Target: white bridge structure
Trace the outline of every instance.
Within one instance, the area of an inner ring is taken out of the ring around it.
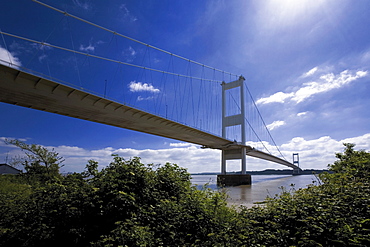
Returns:
[[[48,36],[38,39],[2,31],[4,27],[0,29],[0,47],[11,47],[7,44],[21,44],[12,47],[24,47],[17,54],[23,53],[26,62],[24,66],[12,60],[12,53],[8,50],[8,59],[0,61],[0,102],[39,110],[132,130],[200,145],[204,148],[218,149],[222,151],[220,182],[226,184],[250,184],[250,177],[247,173],[247,156],[265,160],[286,166],[293,169],[293,174],[299,174],[301,170],[297,161],[289,162],[283,157],[268,130],[245,83],[245,78],[183,57],[137,40],[38,1],[32,0],[36,3],[45,6],[48,11],[54,11],[62,17]],[[79,35],[83,32],[100,34],[104,37],[111,35],[111,42],[101,42],[100,46],[107,46],[106,51],[113,50],[109,55],[83,51],[83,45],[76,49],[72,33],[74,26],[71,21],[87,27],[78,30]],[[260,125],[267,133],[282,157],[275,156],[264,145],[270,141],[262,140],[254,129],[246,110],[246,89],[249,94],[251,102],[250,107],[257,110],[260,120],[256,125]],[[164,92],[155,102],[153,97],[137,98],[136,103],[127,102],[130,93],[127,87],[138,81],[151,93]],[[122,47],[134,48],[131,46],[142,46],[141,64],[136,64],[123,57],[116,50]],[[228,160],[241,160],[240,182],[228,182],[227,164]],[[118,82],[124,86],[124,90],[113,88],[114,96],[107,91],[107,77],[111,78],[112,87],[116,87]],[[145,99],[153,99],[157,112],[142,108]],[[173,116],[167,116],[169,105],[179,118],[175,120]],[[58,61],[64,59],[63,64],[47,62],[49,56]],[[266,148],[262,150],[250,144],[259,142]],[[211,127],[201,128],[207,123],[215,124]],[[255,136],[259,141],[252,140],[248,133]],[[154,81],[160,85],[156,88],[150,83]],[[159,69],[157,61],[165,61]],[[176,72],[173,62],[179,61]],[[114,100],[117,96],[125,98],[122,100]],[[156,53],[153,60],[151,50]],[[66,19],[66,25],[60,24]],[[70,44],[62,40],[71,40]],[[232,96],[237,91],[237,97]],[[201,107],[204,112],[198,112]],[[74,80],[73,84],[66,83]],[[217,76],[223,80],[216,80]],[[224,79],[228,75],[231,79]]]
[[[217,136],[192,127],[175,122],[159,116],[130,107],[76,88],[53,81],[0,64],[0,101],[6,103],[58,114],[132,130],[201,145],[205,148],[209,148],[222,150],[221,174],[226,174],[226,160],[241,159],[241,174],[246,174],[246,155],[257,158],[274,162],[294,169],[294,173],[299,173],[300,168],[294,164],[283,159],[259,150],[245,144],[246,140],[245,129],[245,114],[243,106],[241,109],[241,113],[237,115],[227,116],[225,111],[226,105],[225,97],[223,97],[223,117],[222,119],[223,133],[222,137]],[[226,136],[226,127],[240,125],[242,132],[242,142],[240,143],[229,140]],[[223,95],[228,89],[239,87],[241,96],[241,103],[244,102],[243,82],[244,78],[240,76],[239,80],[222,84]]]

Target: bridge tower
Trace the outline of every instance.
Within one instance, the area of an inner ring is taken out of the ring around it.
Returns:
[[[235,141],[235,145],[227,147],[222,148],[221,167],[221,173],[218,177],[218,184],[221,185],[231,186],[245,184],[251,184],[251,176],[248,174],[246,174],[246,156],[247,150],[245,146],[246,144],[246,138],[245,115],[245,101],[244,84],[245,78],[241,75],[239,79],[228,83],[223,82],[222,84],[222,137],[227,139],[227,128],[234,126],[240,126],[241,136],[241,142],[239,143]],[[233,89],[235,88],[239,88],[240,98],[239,96],[240,113],[233,115],[227,115],[227,103],[226,96],[227,90]],[[237,160],[235,159],[241,160],[241,174],[227,174],[226,170],[226,166],[227,160]]]
[[[299,167],[299,154],[297,153],[293,153],[293,165],[295,165],[299,168],[294,168],[293,171],[293,175],[300,175],[301,169]]]

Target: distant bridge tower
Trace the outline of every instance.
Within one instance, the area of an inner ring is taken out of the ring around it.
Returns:
[[[299,154],[297,153],[293,153],[293,165],[295,165],[299,168],[296,169],[295,167],[293,170],[293,175],[300,175],[301,169],[299,167]]]

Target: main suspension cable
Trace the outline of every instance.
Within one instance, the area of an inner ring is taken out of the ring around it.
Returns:
[[[246,117],[245,120],[251,129],[252,131],[263,146],[266,150],[268,153],[272,154],[267,148],[264,144],[263,142],[258,135],[254,129],[251,124]],[[241,112],[241,108],[240,106],[235,99],[231,93],[230,95],[231,99],[233,100],[235,104]],[[243,144],[245,144],[244,142]]]
[[[267,132],[276,148],[280,154],[283,158],[283,159],[287,160],[286,159],[282,153],[281,152],[272,136],[266,125],[258,108],[250,92],[248,87],[247,86],[246,84],[245,87],[247,90],[250,97],[252,101],[254,106],[256,109],[263,124]]]
[[[219,72],[228,74],[231,76],[238,76],[238,75],[218,69],[201,63],[181,56],[162,49],[148,44],[138,40],[122,34],[114,31],[107,28],[81,18],[74,15],[70,14],[65,11],[61,10],[57,8],[44,3],[37,0],[33,0],[34,2],[39,4],[56,11],[65,15],[73,18],[103,30],[114,34],[124,38],[140,44],[159,51],[170,55],[183,60],[202,66],[206,67],[206,68],[214,70]]]
[[[54,48],[86,56],[95,58],[112,62],[120,64],[138,68],[167,74],[185,78],[189,78],[197,80],[221,83],[222,81],[218,80],[199,78],[201,77],[196,77],[184,75],[156,69],[154,68],[150,68],[134,64],[124,62],[104,57],[91,54],[78,51],[63,47],[59,46],[53,45],[52,44],[34,40],[16,35],[1,31],[0,30],[0,34],[6,35],[12,37],[27,41]]]

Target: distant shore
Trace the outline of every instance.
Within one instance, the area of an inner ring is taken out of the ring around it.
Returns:
[[[249,171],[245,172],[248,174],[255,175],[292,175],[292,170],[290,169],[277,170],[273,169],[265,169],[267,170],[259,171]],[[325,170],[311,169],[306,169],[301,171],[300,175],[306,175],[319,174],[325,172],[329,172],[328,170],[324,169]],[[191,175],[217,175],[221,173],[211,172],[204,172],[202,173],[191,173]],[[242,172],[231,172],[227,174],[239,174]]]

